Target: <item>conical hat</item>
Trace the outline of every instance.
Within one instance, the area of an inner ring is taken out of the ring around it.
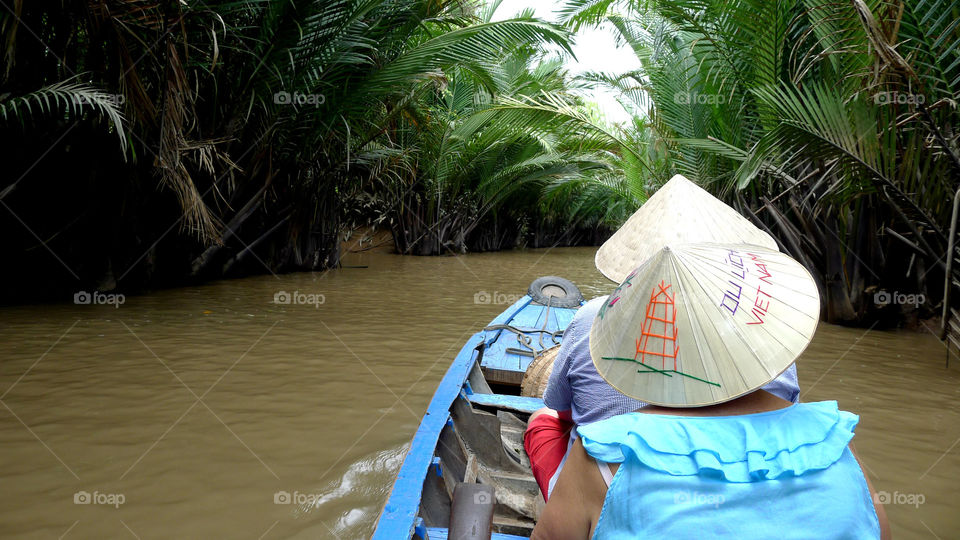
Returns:
[[[819,319],[820,300],[816,284],[806,268],[786,254],[759,246],[739,244],[685,244],[663,248],[630,274],[610,296],[594,320],[589,341],[591,356],[599,374],[619,392],[645,402],[672,407],[693,407],[719,403],[744,395],[769,383],[793,363],[811,341]]]
[[[595,266],[608,279],[620,283],[628,273],[666,245],[698,242],[741,243],[760,245],[778,251],[778,245],[771,236],[754,225],[735,210],[681,175],[676,175],[655,192],[598,250],[595,257]]]

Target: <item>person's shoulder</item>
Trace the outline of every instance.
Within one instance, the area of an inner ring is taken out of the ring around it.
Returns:
[[[558,360],[567,364],[573,369],[581,369],[588,364],[592,367],[592,361],[589,354],[589,337],[593,322],[603,304],[607,299],[606,295],[588,301],[580,307],[565,330],[563,342]]]
[[[595,318],[602,306],[607,300],[609,296],[601,296],[592,299],[584,303],[584,305],[580,307],[575,315],[573,320],[578,322],[586,320],[591,322]]]
[[[582,356],[581,349],[586,345],[593,322],[607,297],[603,296],[589,300],[582,306],[578,310],[565,331],[566,353]]]

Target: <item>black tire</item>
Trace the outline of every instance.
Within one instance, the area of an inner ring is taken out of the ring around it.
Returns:
[[[533,281],[529,287],[528,294],[536,303],[555,307],[568,308],[579,308],[584,299],[581,293],[574,283],[566,279],[555,276],[543,276]],[[562,291],[562,295],[557,293]]]

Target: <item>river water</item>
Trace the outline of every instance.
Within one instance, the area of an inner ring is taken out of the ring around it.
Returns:
[[[592,266],[593,249],[570,248],[431,258],[377,254],[353,255],[344,264],[357,266],[324,273],[255,277],[126,298],[121,305],[46,305],[0,308],[0,536],[23,538],[361,538],[369,535],[407,447],[438,381],[465,340],[516,299],[536,276],[554,274],[574,280],[589,299],[613,288]],[[855,444],[876,488],[886,495],[895,538],[955,538],[960,527],[955,488],[960,478],[960,359],[944,370],[945,347],[930,333],[839,328],[823,324],[798,365],[804,400],[838,399],[841,407],[862,415]],[[275,295],[290,294],[291,304],[275,304]]]

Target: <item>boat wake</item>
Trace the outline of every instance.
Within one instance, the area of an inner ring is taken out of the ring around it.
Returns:
[[[351,464],[341,477],[331,481],[316,491],[317,495],[310,508],[304,510],[323,522],[319,530],[324,537],[349,538],[369,537],[372,533],[378,515],[409,448],[409,444],[404,444],[375,453]],[[311,525],[311,529],[318,530]]]

